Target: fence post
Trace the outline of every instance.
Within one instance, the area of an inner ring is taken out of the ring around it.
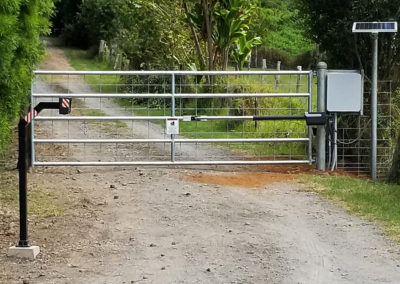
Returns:
[[[253,67],[258,68],[258,49],[256,45],[255,50],[255,66]]]
[[[115,60],[114,65],[114,70],[121,69],[119,68],[121,59],[121,54],[118,53]]]
[[[324,62],[319,62],[317,66],[317,112],[326,112],[326,86],[327,64]],[[318,170],[325,171],[326,169],[326,131],[325,126],[318,126],[317,131],[317,162],[316,160]]]
[[[297,93],[301,92],[300,91],[301,79],[301,75],[298,75],[297,77],[296,92]],[[302,66],[297,66],[297,70],[299,71],[302,71]]]
[[[99,57],[101,57],[104,52],[105,42],[106,41],[102,40],[100,41],[99,50]]]
[[[280,77],[281,76],[277,75],[275,77],[275,87],[277,88],[279,85],[280,81]],[[277,71],[280,71],[281,69],[281,61],[277,61]]]
[[[267,61],[268,60],[264,59],[262,61],[262,69],[265,70],[267,69]]]
[[[267,64],[266,59],[262,59],[262,67],[263,71],[266,71],[267,69]],[[262,83],[264,83],[265,77],[263,74],[261,77]]]

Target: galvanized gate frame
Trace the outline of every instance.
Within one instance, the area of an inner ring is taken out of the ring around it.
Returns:
[[[32,166],[128,166],[147,165],[151,166],[170,165],[236,165],[267,164],[313,164],[312,141],[312,130],[310,125],[308,129],[308,137],[300,138],[265,138],[221,139],[194,139],[178,138],[172,133],[169,139],[35,139],[34,120],[43,121],[47,120],[60,121],[162,121],[173,119],[184,121],[224,120],[229,121],[237,120],[241,121],[250,120],[308,120],[312,115],[312,71],[42,71],[35,71],[35,75],[55,75],[60,76],[65,75],[69,76],[78,75],[82,76],[97,75],[136,76],[147,76],[151,75],[170,76],[171,80],[171,92],[162,94],[148,93],[66,93],[38,93],[32,92],[32,102],[37,98],[80,98],[158,98],[171,99],[171,111],[170,116],[75,116],[36,116],[32,122]],[[169,161],[133,161],[99,162],[91,161],[69,162],[42,162],[36,160],[35,151],[35,145],[45,143],[164,143],[171,143],[171,157]],[[273,142],[308,142],[308,160],[284,160],[252,161],[248,160],[230,161],[175,161],[175,143],[218,143],[221,142],[237,143],[248,142],[260,143]],[[175,109],[175,100],[179,98],[273,98],[271,97],[302,98],[308,98],[308,111],[303,115],[289,116],[176,116]],[[185,93],[175,93],[176,76],[195,76],[260,75],[272,75],[276,76],[285,75],[308,76],[308,93],[302,93]]]

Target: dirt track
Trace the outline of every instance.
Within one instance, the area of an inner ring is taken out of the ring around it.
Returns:
[[[65,207],[65,214],[59,217],[35,218],[31,221],[31,240],[41,246],[42,252],[36,261],[19,261],[5,257],[7,243],[2,241],[0,261],[4,270],[0,272],[0,283],[21,283],[23,278],[33,283],[400,283],[400,247],[383,238],[377,226],[352,216],[328,203],[302,185],[292,181],[294,174],[261,172],[259,168],[223,168],[186,169],[158,168],[62,168],[36,169],[29,177],[33,187],[40,187],[56,193],[57,201]],[[50,48],[51,56],[46,66],[61,69],[71,69],[60,49]],[[6,239],[10,242],[18,240],[15,230]]]

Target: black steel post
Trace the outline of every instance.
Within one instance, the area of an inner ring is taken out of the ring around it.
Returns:
[[[27,212],[27,152],[26,154],[27,147],[26,134],[27,128],[27,124],[24,119],[20,119],[18,126],[19,153],[18,160],[19,182],[19,199],[20,221],[20,238],[17,247],[28,247],[29,245],[28,237]]]
[[[18,166],[17,166],[19,173],[19,200],[20,222],[20,236],[19,241],[17,247],[29,247],[28,232],[28,204],[27,195],[27,171],[30,166],[32,166],[33,161],[31,159],[31,151],[32,151],[30,142],[31,136],[29,131],[31,130],[28,126],[29,123],[24,120],[26,119],[20,119],[18,126],[19,156],[18,154]],[[53,102],[41,102],[34,108],[37,113],[44,109],[60,109],[60,102],[57,103]]]

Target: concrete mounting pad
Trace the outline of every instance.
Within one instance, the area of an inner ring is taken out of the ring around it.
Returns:
[[[38,254],[39,254],[40,250],[39,246],[21,247],[13,246],[8,249],[8,256],[13,257],[29,259],[35,259]]]

